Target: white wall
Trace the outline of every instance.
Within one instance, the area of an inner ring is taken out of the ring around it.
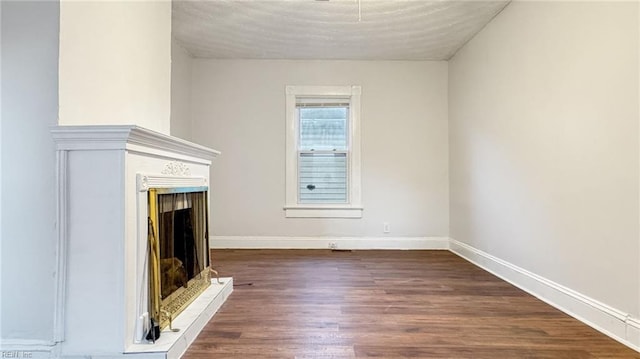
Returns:
[[[61,125],[119,124],[134,124],[166,134],[170,134],[171,28],[171,1],[62,1],[60,8],[60,85],[59,90],[60,104],[59,121]]]
[[[55,152],[49,128],[57,123],[58,47],[59,5],[58,1],[34,2],[2,2],[1,6],[2,96],[1,170],[2,192],[0,229],[2,253],[0,264],[2,301],[0,310],[1,322],[0,336],[2,340],[10,342],[15,339],[48,342],[53,338],[53,315],[55,256]]]
[[[639,248],[638,63],[638,11],[636,2],[534,2],[514,1],[451,60],[449,78],[451,202],[451,237],[574,290],[636,317],[639,313]]]
[[[221,151],[223,155],[213,164],[212,181],[213,190],[212,207],[213,236],[382,236],[382,222],[390,222],[392,236],[446,236],[448,232],[447,62],[303,61],[195,60],[193,65],[192,114],[194,141]],[[283,209],[285,198],[285,85],[362,85],[362,185],[364,212],[362,219],[313,219],[285,218]]]
[[[3,167],[2,166],[2,147],[1,143],[2,137],[2,114],[1,110],[2,106],[2,86],[0,82],[0,261],[3,257],[2,247],[2,217],[3,219],[2,212],[2,188],[3,188],[2,184],[3,180],[2,171]],[[2,306],[2,278],[0,274],[0,323],[2,322],[3,313]],[[2,42],[2,27],[0,22],[0,77],[2,72],[2,50],[3,46],[1,46]],[[0,20],[2,19],[2,3],[0,3]],[[0,334],[0,338],[2,338],[2,329],[0,324]],[[0,268],[1,271],[1,265]]]
[[[188,140],[191,140],[191,92],[192,58],[185,48],[172,38],[171,47],[171,135],[177,137]]]

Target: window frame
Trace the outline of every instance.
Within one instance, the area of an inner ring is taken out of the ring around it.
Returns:
[[[286,135],[285,190],[286,197],[284,209],[286,218],[361,218],[363,210],[361,199],[361,140],[360,136],[361,86],[286,86]],[[347,174],[348,186],[347,190],[348,198],[347,203],[323,204],[303,204],[299,203],[298,153],[299,127],[297,112],[297,100],[300,98],[326,99],[328,101],[335,99],[348,100],[349,104],[348,129],[348,157]]]

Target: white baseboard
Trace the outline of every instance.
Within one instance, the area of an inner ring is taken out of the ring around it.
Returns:
[[[0,339],[0,356],[3,358],[35,358],[51,358],[55,347],[54,343],[49,341],[41,340],[17,339]]]
[[[626,322],[627,324],[626,340],[630,343],[624,343],[626,344],[635,350],[640,352],[640,319],[636,318],[629,317]]]
[[[282,237],[260,236],[212,236],[210,239],[210,248],[219,249],[330,249],[363,250],[385,249],[390,250],[445,250],[449,248],[449,241],[448,237]]]
[[[463,243],[450,238],[450,251],[471,262],[556,308],[635,350],[640,352],[640,320],[632,317],[628,314],[545,278]]]

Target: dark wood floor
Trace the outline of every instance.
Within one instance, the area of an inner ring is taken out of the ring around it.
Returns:
[[[214,250],[211,255],[222,276],[233,276],[236,287],[227,302],[204,329],[183,358],[339,358],[372,357],[396,358],[405,357],[438,358],[640,358],[639,354],[447,251],[363,251],[345,252],[289,250]]]

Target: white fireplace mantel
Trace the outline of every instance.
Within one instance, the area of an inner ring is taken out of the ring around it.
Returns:
[[[146,357],[166,358],[179,356],[220,306],[232,291],[232,278],[223,279],[224,285],[213,285],[175,320],[183,327],[180,334],[166,332],[155,345],[137,341],[138,319],[146,309],[148,284],[146,280],[147,254],[147,188],[186,186],[194,184],[208,186],[211,162],[221,153],[203,146],[136,126],[58,126],[51,130],[57,149],[58,224],[55,336],[58,351],[62,357],[85,356],[127,357],[142,354]]]
[[[186,156],[200,163],[208,163],[220,154],[220,152],[185,140],[163,134],[134,125],[104,125],[100,126],[56,126],[51,130],[58,150],[138,150],[151,155],[158,153],[170,152],[175,156]]]

